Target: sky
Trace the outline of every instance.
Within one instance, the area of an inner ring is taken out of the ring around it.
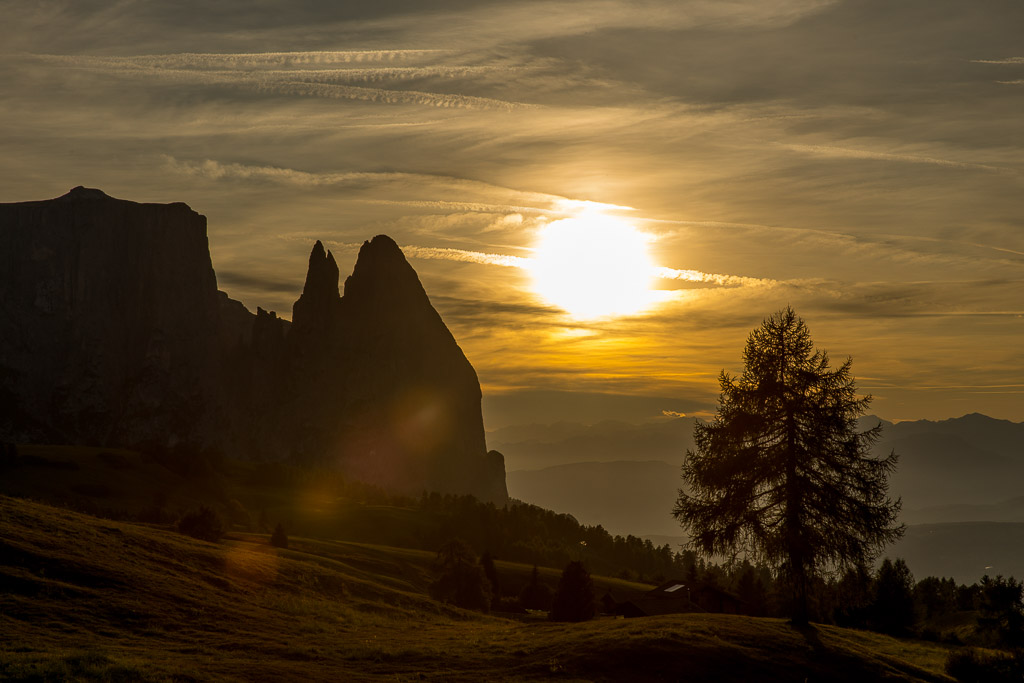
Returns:
[[[1017,1],[883,0],[379,1],[361,2],[234,0],[0,1],[0,202],[51,199],[80,184],[135,202],[184,202],[206,216],[218,285],[240,301],[291,317],[313,241],[321,238],[348,273],[361,242],[383,232],[397,240],[482,380],[487,426],[616,415],[639,421],[666,413],[713,415],[721,370],[739,373],[746,336],[767,316],[791,304],[836,363],[850,356],[859,389],[875,397],[870,411],[891,420],[942,419],[977,412],[1021,422],[1024,410],[1024,4]]]

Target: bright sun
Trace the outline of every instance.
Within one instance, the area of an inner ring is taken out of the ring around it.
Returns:
[[[548,302],[561,308],[577,319],[588,319],[637,313],[655,303],[658,294],[650,289],[655,269],[647,252],[651,238],[620,219],[600,214],[586,214],[581,216],[551,222],[542,228],[535,246],[530,268],[536,290]]]

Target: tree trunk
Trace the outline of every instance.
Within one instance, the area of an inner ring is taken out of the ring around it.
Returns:
[[[787,411],[786,420],[787,455],[786,474],[786,527],[785,531],[790,568],[790,577],[793,603],[791,619],[794,624],[803,626],[809,623],[808,593],[805,550],[802,538],[800,512],[802,503],[796,469],[796,431],[795,418],[792,411]]]

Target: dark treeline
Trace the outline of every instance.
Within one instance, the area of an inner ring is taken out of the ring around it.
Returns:
[[[389,494],[380,488],[344,477],[330,470],[304,468],[282,463],[259,463],[249,469],[248,486],[272,486],[278,489],[301,490],[313,482],[321,494],[345,502],[348,522],[329,529],[315,529],[312,523],[305,524],[288,510],[270,510],[271,517],[281,517],[293,535],[330,533],[339,539],[399,546],[435,551],[450,539],[463,539],[479,553],[489,552],[496,559],[561,569],[570,561],[582,560],[592,572],[656,584],[670,577],[683,575],[698,561],[692,552],[676,552],[668,545],[656,546],[649,540],[630,535],[614,536],[602,527],[582,525],[572,516],[514,500],[501,507],[481,502],[472,496],[425,492],[417,499]]]
[[[685,572],[696,560],[692,553],[674,552],[668,544],[656,546],[649,540],[630,535],[615,537],[601,526],[581,525],[574,517],[517,501],[500,508],[493,505],[481,503],[471,496],[455,496],[433,493],[424,495],[414,504],[420,510],[438,520],[434,538],[425,537],[422,542],[425,549],[434,549],[447,538],[462,538],[481,551],[486,550],[499,559],[556,568],[564,567],[569,561],[582,560],[594,573],[656,583]]]
[[[788,617],[790,593],[771,569],[742,561],[719,564],[704,561],[691,551],[675,551],[668,545],[658,546],[636,536],[613,536],[600,526],[581,525],[575,518],[516,501],[503,508],[482,504],[471,497],[425,494],[415,505],[438,520],[434,538],[423,537],[423,546],[433,550],[447,539],[460,537],[480,552],[501,559],[558,568],[580,559],[593,573],[661,584],[666,579],[680,579],[691,585],[712,586],[737,596],[742,612],[753,616]],[[811,587],[810,614],[813,621],[876,631],[898,636],[916,636],[931,640],[994,647],[1018,647],[1024,644],[1024,585],[1013,578],[987,577],[971,585],[959,584],[951,578],[927,577],[917,581],[904,561],[885,559],[875,571],[862,568],[831,579],[817,579]]]

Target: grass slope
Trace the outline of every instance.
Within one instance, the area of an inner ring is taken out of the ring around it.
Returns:
[[[0,680],[54,680],[171,681],[218,680],[476,681],[480,680],[783,681],[949,680],[941,672],[947,651],[938,646],[830,627],[801,632],[778,620],[699,614],[632,620],[603,619],[576,625],[513,621],[463,611],[435,603],[423,593],[429,579],[430,553],[350,543],[294,539],[290,550],[270,548],[264,535],[236,535],[219,545],[197,541],[160,528],[109,521],[16,498],[0,496]],[[530,567],[498,563],[503,576],[524,579]],[[642,590],[644,586],[603,579],[599,585],[623,592]]]

